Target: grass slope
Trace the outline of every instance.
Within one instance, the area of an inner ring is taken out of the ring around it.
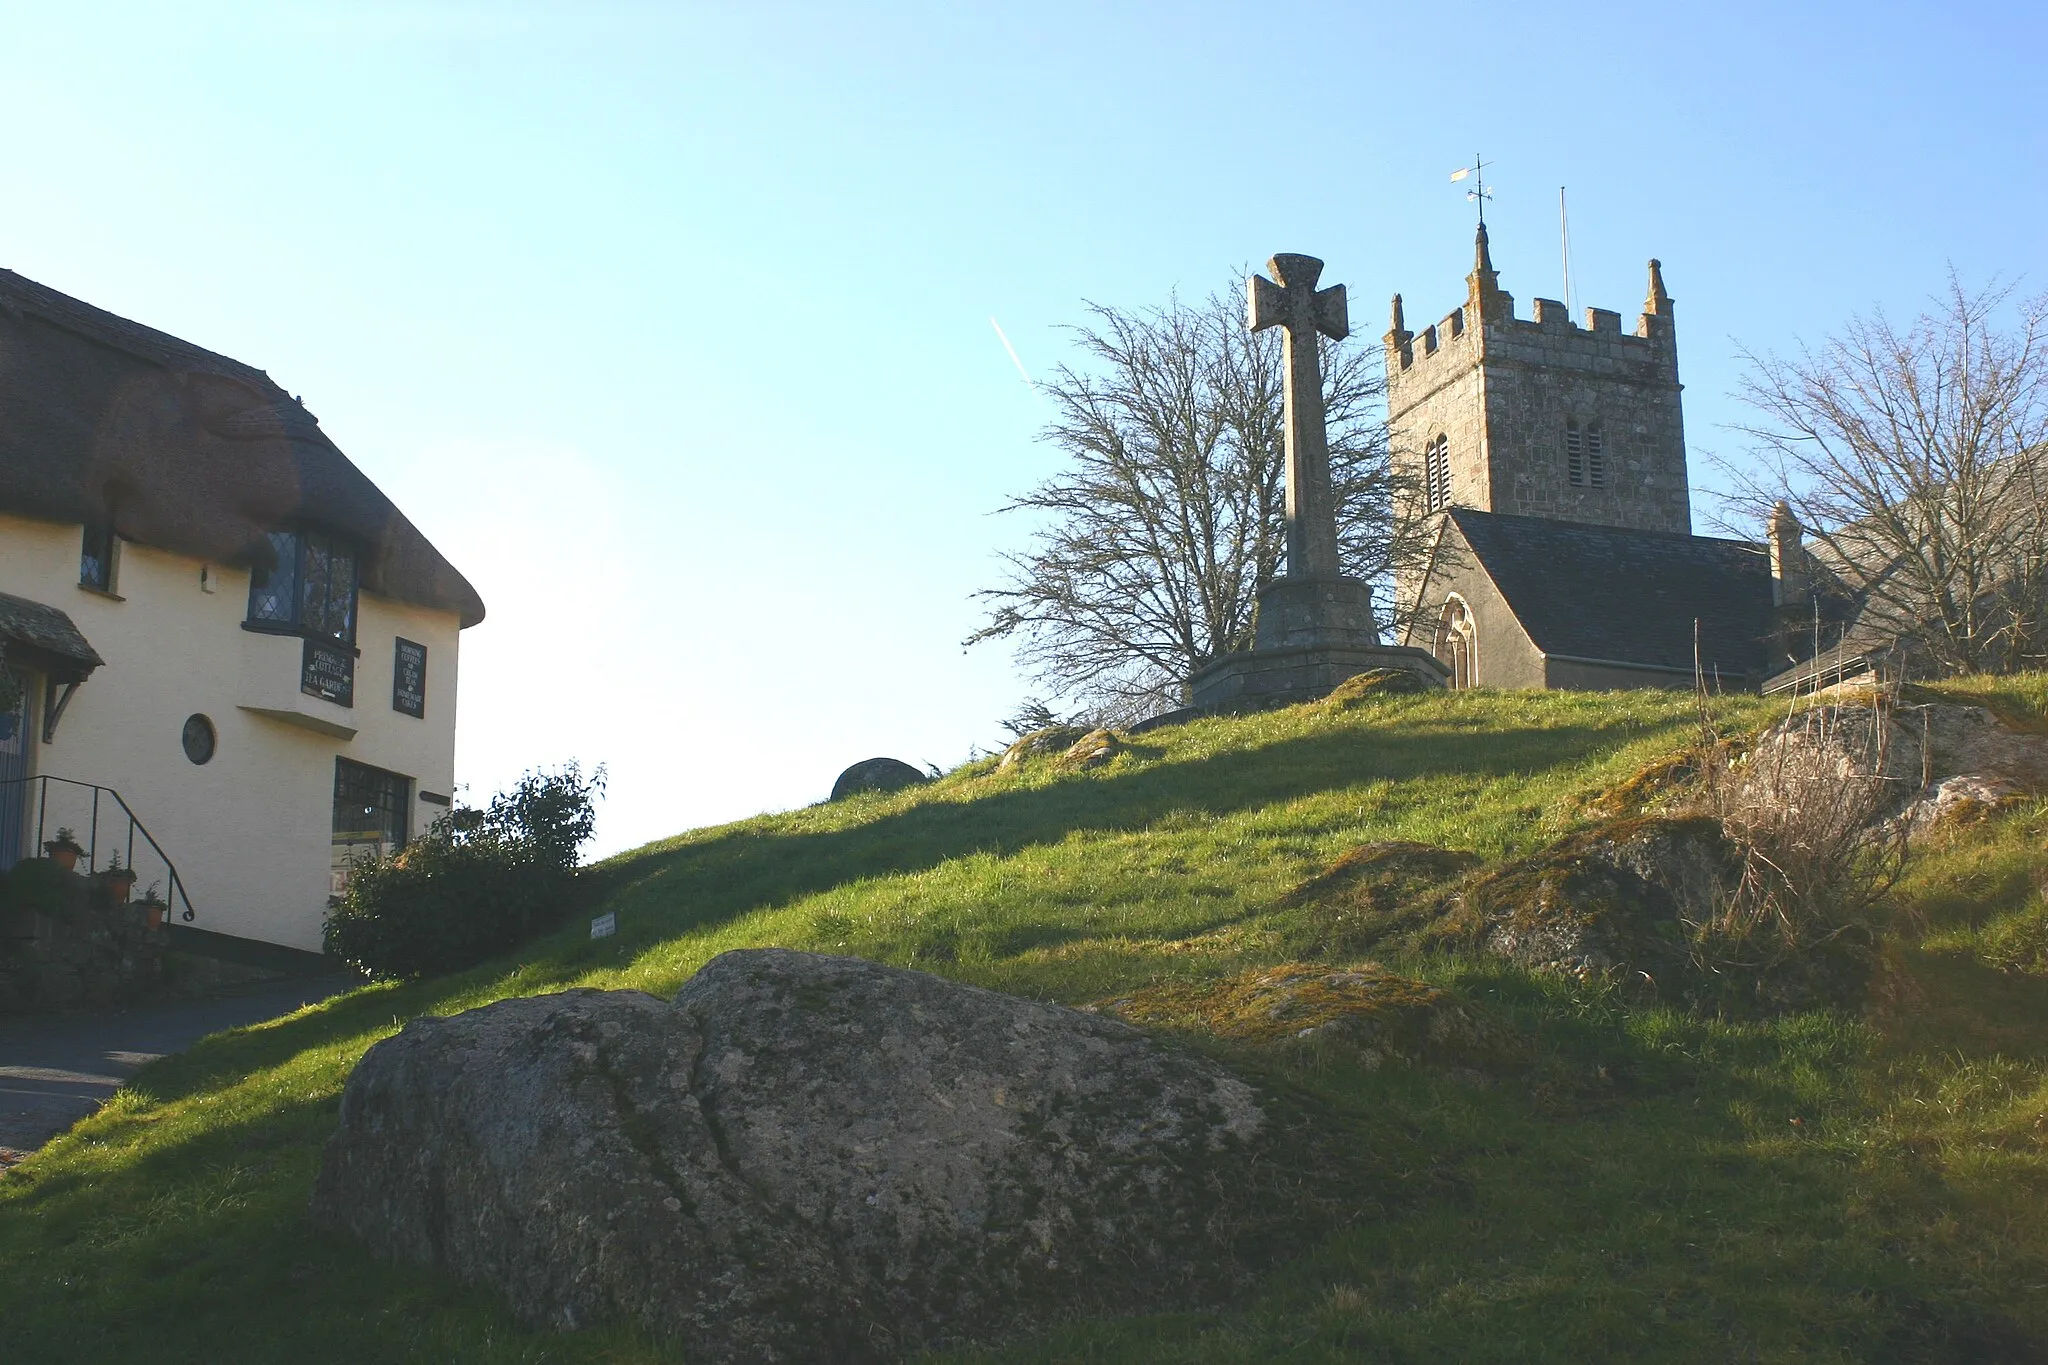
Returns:
[[[674,1351],[625,1329],[558,1336],[521,1332],[487,1295],[371,1259],[305,1224],[309,1185],[351,1064],[407,1017],[580,984],[671,991],[717,951],[769,943],[857,954],[1074,1004],[1165,981],[1197,982],[1304,956],[1316,932],[1284,894],[1358,843],[1402,838],[1502,855],[1529,851],[1581,821],[1583,801],[1689,739],[1690,699],[1656,694],[1476,694],[1384,699],[1348,713],[1309,708],[1153,732],[1098,772],[962,770],[931,786],[697,831],[612,860],[600,873],[621,934],[595,943],[569,932],[510,962],[442,981],[369,988],[269,1025],[222,1035],[148,1068],[107,1108],[0,1181],[0,1360],[629,1362],[678,1360]],[[1454,1071],[1391,1065],[1369,1072],[1337,1049],[1284,1053],[1198,1040],[1245,1069],[1309,1095],[1395,1186],[1382,1208],[1311,1246],[1248,1299],[1199,1314],[1076,1323],[1050,1337],[953,1357],[962,1361],[2024,1360],[2047,1338],[2048,931],[2037,890],[2048,807],[2032,805],[1953,839],[1915,867],[1883,997],[1864,1017],[1818,1012],[1758,1023],[1705,1020],[1453,957],[1396,964],[1509,1023],[1541,1062],[1492,1082]],[[1974,696],[2032,724],[2048,713],[2048,681],[2027,678]],[[1730,723],[1762,724],[1762,702],[1734,701]]]

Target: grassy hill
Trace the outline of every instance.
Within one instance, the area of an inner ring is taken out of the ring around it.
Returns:
[[[593,943],[576,927],[510,961],[440,981],[369,988],[152,1065],[109,1107],[0,1181],[0,1360],[636,1362],[679,1358],[626,1328],[558,1337],[523,1333],[486,1294],[373,1260],[305,1223],[309,1186],[351,1064],[406,1018],[580,984],[670,992],[720,950],[773,944],[860,955],[1076,1005],[1163,983],[1195,984],[1328,951],[1326,927],[1290,892],[1361,843],[1403,838],[1503,857],[1531,851],[1587,820],[1586,801],[1686,743],[1696,722],[1689,697],[1469,692],[1199,722],[1142,736],[1104,768],[1068,772],[1046,759],[1000,774],[986,761],[925,787],[701,830],[612,859],[596,873],[620,935]],[[1709,1019],[1477,960],[1440,955],[1382,963],[1443,988],[1518,1038],[1525,1063],[1498,1071],[1366,1063],[1340,1048],[1273,1048],[1188,1037],[1256,1078],[1304,1096],[1382,1178],[1374,1203],[1240,1300],[1205,1313],[1073,1324],[1049,1338],[954,1357],[978,1361],[2031,1360],[2048,1335],[2048,932],[2034,878],[2047,867],[2048,804],[2036,803],[1951,837],[1913,867],[1872,1006],[1753,1020]],[[2048,711],[2048,678],[1978,688],[1999,709],[2037,724]],[[1763,702],[1730,700],[1728,724],[1762,725]]]

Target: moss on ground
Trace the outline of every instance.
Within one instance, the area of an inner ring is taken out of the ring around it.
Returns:
[[[1342,682],[1318,704],[1326,710],[1343,711],[1395,696],[1425,694],[1438,689],[1411,671],[1404,669],[1379,668],[1365,671]]]
[[[1313,956],[1340,957],[1368,953],[1417,933],[1436,920],[1451,886],[1484,861],[1475,853],[1404,840],[1375,842],[1346,852],[1325,869],[1290,891],[1280,904],[1284,910],[1299,912],[1304,948]]]
[[[1510,1029],[1486,1019],[1456,992],[1367,963],[1340,968],[1304,962],[1256,968],[1215,982],[1168,981],[1099,1003],[1097,1008],[1133,1023],[1237,1043],[1260,1045],[1337,1047],[1349,1050],[1369,1070],[1390,1059],[1462,1067],[1492,1067],[1522,1058],[1528,1050]]]

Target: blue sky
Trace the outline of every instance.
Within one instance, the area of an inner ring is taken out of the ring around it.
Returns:
[[[947,765],[988,744],[1028,687],[999,646],[958,647],[980,618],[970,597],[1028,528],[990,511],[1056,465],[1033,435],[1044,414],[988,326],[995,316],[1035,373],[1059,364],[1084,299],[1135,307],[1231,285],[1234,269],[1285,249],[1318,254],[1350,289],[1358,344],[1375,344],[1396,289],[1416,326],[1454,307],[1471,257],[1471,209],[1447,176],[1479,149],[1493,162],[1495,261],[1519,303],[1560,292],[1556,190],[1570,186],[1575,303],[1639,309],[1647,257],[1660,256],[1676,303],[1695,484],[1712,484],[1706,453],[1740,453],[1726,431],[1741,347],[1784,350],[1878,304],[1910,314],[1946,277],[2042,276],[2042,11],[2012,4],[505,5],[54,4],[0,4],[0,265],[270,370],[480,587],[492,616],[464,638],[459,776],[484,794],[524,767],[578,757],[614,773],[599,840],[607,851],[694,825],[819,799],[843,765],[878,753]]]

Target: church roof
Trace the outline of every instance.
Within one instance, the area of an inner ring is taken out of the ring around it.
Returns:
[[[1694,622],[1698,622],[1700,662],[1725,677],[1760,675],[1768,668],[1767,641],[1773,626],[1772,582],[1765,548],[1748,542],[1454,508],[1446,514],[1540,651],[1549,656],[1628,663],[1692,672],[1695,659]]]
[[[266,532],[306,522],[344,533],[361,544],[361,584],[391,599],[457,612],[465,626],[482,620],[485,606],[472,586],[320,429],[317,419],[261,370],[102,310],[6,270],[0,270],[0,510],[57,521],[111,525],[124,538],[222,564],[269,566],[275,554]]]

